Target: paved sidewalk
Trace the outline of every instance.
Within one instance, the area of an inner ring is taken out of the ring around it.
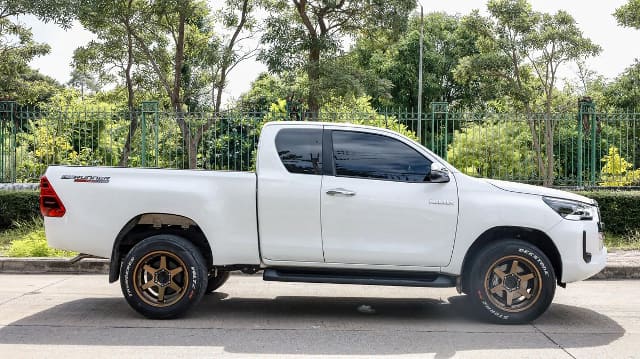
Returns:
[[[617,250],[609,253],[608,260],[608,265],[616,265],[631,266],[640,267],[640,251],[636,250],[632,250],[628,251]]]

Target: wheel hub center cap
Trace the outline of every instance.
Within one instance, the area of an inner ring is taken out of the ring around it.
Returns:
[[[519,289],[520,285],[520,279],[517,275],[513,274],[509,274],[507,275],[506,275],[503,282],[503,285],[507,291],[514,291]]]
[[[158,285],[159,286],[164,287],[168,286],[171,282],[171,274],[168,270],[164,269],[160,269],[155,273],[154,278],[154,283]]]

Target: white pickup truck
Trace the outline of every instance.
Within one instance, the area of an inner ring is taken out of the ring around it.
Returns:
[[[605,268],[606,256],[597,202],[582,196],[549,188],[468,177],[420,144],[389,130],[358,125],[305,122],[276,122],[266,124],[261,132],[255,173],[123,168],[51,166],[41,180],[41,211],[45,219],[46,235],[51,246],[111,259],[109,281],[120,279],[123,294],[133,309],[150,318],[177,317],[227,280],[230,271],[263,272],[263,280],[274,281],[432,287],[454,287],[467,294],[471,303],[490,320],[502,323],[523,323],[535,319],[550,306],[557,286],[585,279]]]

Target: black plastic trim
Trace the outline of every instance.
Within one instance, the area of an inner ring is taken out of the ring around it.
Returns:
[[[586,236],[587,237],[586,231],[583,231],[582,246],[583,244],[583,259],[585,262],[586,263],[590,263],[590,262],[592,258],[592,254],[586,251],[587,240]]]
[[[323,144],[322,148],[323,158],[323,163],[322,174],[328,176],[335,176],[335,168],[333,158],[333,152],[332,131],[327,129],[323,129]]]
[[[263,274],[263,280],[268,281],[293,282],[320,283],[347,284],[373,285],[394,286],[419,287],[455,287],[456,283],[456,277],[439,273],[427,272],[404,272],[396,271],[392,272],[382,271],[334,271],[310,269],[284,269],[266,268]]]

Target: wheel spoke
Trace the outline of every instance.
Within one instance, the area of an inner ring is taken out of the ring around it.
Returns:
[[[517,274],[519,271],[519,265],[518,260],[513,260],[512,264],[511,265],[510,274]]]
[[[520,276],[520,280],[524,283],[525,283],[531,279],[534,278],[534,274],[532,273],[531,273],[524,275]]]
[[[517,292],[522,296],[523,296],[527,299],[531,298],[531,293],[527,292],[527,287],[525,287],[521,286],[518,290]]]
[[[494,268],[493,272],[502,280],[504,280],[505,275],[506,275],[503,271],[498,268]]]
[[[183,268],[182,267],[178,267],[170,271],[170,273],[173,277],[174,276],[182,272],[183,270]]]
[[[502,294],[505,289],[503,285],[502,284],[491,288],[490,292],[493,294],[499,294],[502,298]]]
[[[153,281],[149,281],[145,283],[141,286],[141,288],[142,290],[146,290],[156,285]]]
[[[149,265],[144,265],[143,268],[146,272],[152,275],[156,273],[157,271],[158,270],[154,268]]]
[[[513,299],[520,297],[514,297],[515,291],[507,291],[506,301],[506,305],[509,306],[511,306],[512,305]]]
[[[169,288],[170,288],[177,292],[178,294],[182,289],[179,285],[172,281],[169,286]]]
[[[161,287],[161,285],[158,289],[158,301],[162,302],[164,301],[165,291],[165,287]]]
[[[167,266],[166,256],[162,255],[160,258],[160,264],[159,269],[168,269]]]

